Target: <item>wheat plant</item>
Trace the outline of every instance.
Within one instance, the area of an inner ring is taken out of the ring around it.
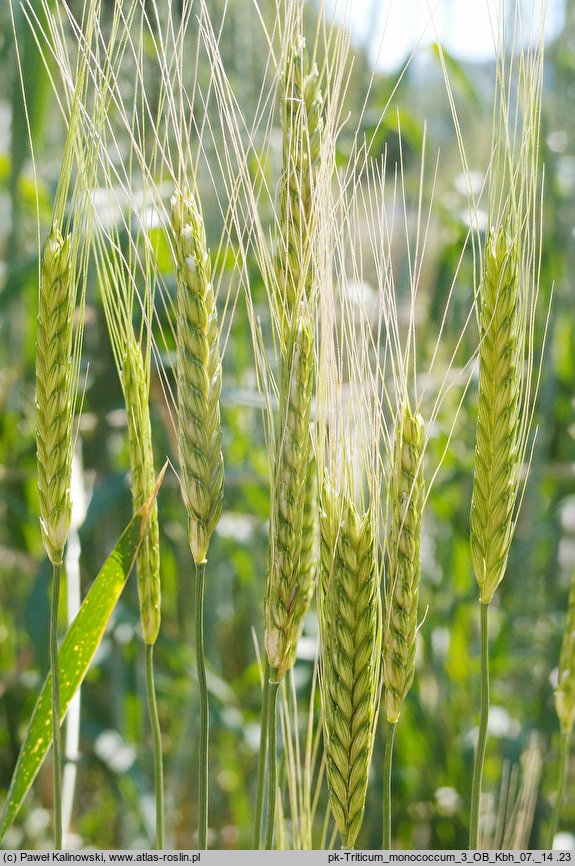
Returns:
[[[539,196],[540,192],[539,139],[541,103],[543,54],[541,45],[521,53],[518,60],[507,65],[504,43],[500,49],[498,90],[494,110],[494,156],[489,194],[489,231],[486,238],[478,296],[480,337],[477,434],[470,525],[472,564],[480,592],[481,628],[481,714],[471,796],[470,847],[478,846],[480,800],[489,710],[488,611],[495,591],[504,575],[516,521],[522,483],[522,471],[528,447],[537,377],[534,365],[534,332],[541,249]],[[516,73],[522,117],[519,123],[511,116],[515,109],[509,102],[509,82]]]
[[[40,518],[43,543],[53,567],[53,578],[50,623],[50,664],[52,683],[52,732],[54,763],[54,841],[56,849],[62,848],[62,754],[59,700],[58,630],[60,594],[64,552],[71,521],[71,470],[75,437],[74,414],[77,407],[78,378],[83,331],[85,277],[90,248],[91,225],[88,198],[98,159],[98,141],[83,136],[82,115],[92,86],[88,73],[88,54],[92,47],[100,5],[94,0],[86,0],[83,7],[83,43],[74,64],[64,57],[70,82],[62,106],[67,128],[67,134],[52,215],[52,226],[41,257],[39,291],[35,397],[37,418],[36,432]],[[59,22],[45,4],[42,10],[47,20],[52,38],[57,39]],[[29,18],[29,24],[34,29],[34,19]]]
[[[151,346],[149,337],[143,331],[136,336],[132,320],[139,311],[138,297],[144,310],[145,320],[149,321],[154,297],[154,281],[147,269],[142,276],[144,285],[142,298],[136,292],[138,270],[133,260],[133,250],[125,258],[121,251],[118,234],[113,232],[107,236],[99,226],[96,249],[96,258],[100,289],[116,366],[126,407],[128,443],[131,477],[132,507],[135,515],[152,496],[156,484],[149,402]],[[160,630],[161,616],[160,549],[157,502],[153,502],[146,533],[137,556],[137,575],[141,630],[146,650],[146,685],[148,708],[153,740],[156,811],[156,848],[164,848],[164,798],[162,746],[154,680],[153,651]]]
[[[205,569],[210,539],[222,513],[224,473],[221,445],[220,400],[222,376],[217,315],[203,221],[195,197],[186,191],[173,195],[171,207],[177,264],[178,286],[177,302],[178,314],[177,337],[178,347],[177,370],[178,441],[181,470],[181,489],[189,520],[189,543],[196,567],[196,591],[195,595],[196,657],[201,706],[200,725],[199,811],[199,848],[207,847],[208,811],[208,753],[209,708],[204,656],[203,617]]]

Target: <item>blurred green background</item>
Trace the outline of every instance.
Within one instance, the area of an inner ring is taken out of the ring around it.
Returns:
[[[554,286],[553,304],[535,423],[538,429],[530,476],[506,576],[492,606],[492,716],[484,788],[495,835],[497,815],[519,809],[508,821],[521,832],[520,844],[544,848],[557,771],[558,727],[553,705],[553,688],[575,555],[575,112],[575,1],[567,0],[562,29],[547,46],[541,148],[545,169],[545,212],[541,299],[542,317]],[[34,434],[34,362],[38,266],[34,183],[8,2],[0,4],[0,758],[0,792],[8,787],[30,712],[48,666],[49,571],[39,533]],[[465,848],[479,691],[477,590],[471,569],[468,539],[476,406],[475,380],[461,411],[450,448],[429,498],[424,531],[420,631],[416,678],[397,732],[394,777],[394,843],[401,848]],[[212,697],[210,844],[214,847],[250,847],[261,698],[255,640],[261,647],[263,586],[267,559],[268,467],[246,310],[239,299],[224,361],[223,423],[226,470],[225,513],[211,546],[206,601],[206,648]],[[152,843],[154,813],[150,737],[145,710],[144,666],[135,581],[130,580],[82,690],[79,746],[68,765],[78,772],[69,844],[112,848],[145,847]],[[375,156],[387,150],[389,167],[403,154],[407,192],[416,206],[424,122],[429,166],[440,156],[430,235],[419,292],[418,348],[422,374],[433,347],[467,232],[464,187],[441,70],[434,49],[423,46],[403,77],[371,147]],[[119,384],[95,285],[88,286],[83,367],[87,385],[76,458],[75,529],[70,543],[67,594],[85,591],[131,513],[126,428]],[[156,652],[158,699],[164,739],[169,845],[193,848],[196,812],[194,774],[198,706],[194,675],[191,627],[193,572],[175,474],[169,472],[160,494],[163,621]],[[47,75],[28,27],[16,9],[16,24],[37,165],[42,236],[46,234],[65,135]],[[257,14],[248,0],[229,0],[220,47],[230,79],[248,116],[255,106],[265,75],[266,54]],[[450,57],[449,72],[472,170],[484,175],[489,161],[494,64]],[[9,847],[34,848],[50,846],[51,777],[49,759],[6,842]],[[342,162],[373,73],[366,48],[359,42],[347,99],[352,118],[341,135],[339,158]],[[377,736],[365,822],[357,845],[378,848],[381,834],[382,735]],[[473,296],[469,253],[465,253],[443,339],[447,360]],[[398,71],[376,72],[362,126],[367,135],[374,130],[398,80]],[[172,431],[159,386],[151,390],[157,468],[167,456],[175,462]],[[311,615],[294,679],[304,726],[313,667],[315,621]],[[563,812],[564,843],[575,847],[575,758]],[[440,414],[429,445],[431,462],[442,452],[456,400]],[[208,194],[203,203],[210,245],[218,246],[221,212]],[[251,268],[256,304],[266,307],[255,264]],[[260,0],[264,20],[271,20],[276,4]],[[471,327],[462,351],[470,353],[478,335]],[[400,293],[407,274],[400,257],[396,269]],[[222,17],[223,0],[208,3],[216,21]],[[317,12],[308,4],[307,23],[312,33]],[[192,15],[190,40],[199,38]],[[80,0],[69,0],[68,5],[77,14]],[[320,819],[325,811],[325,791],[320,798]]]

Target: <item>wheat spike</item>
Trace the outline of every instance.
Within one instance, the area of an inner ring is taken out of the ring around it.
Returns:
[[[391,501],[391,524],[387,549],[386,610],[383,643],[383,672],[387,721],[393,724],[398,721],[402,706],[414,678],[420,569],[420,539],[424,492],[422,461],[424,442],[424,427],[421,415],[412,413],[407,401],[402,410],[395,437],[390,495]]]
[[[141,349],[133,333],[127,339],[125,355],[122,368],[122,382],[126,406],[133,503],[134,511],[139,510],[153,494],[155,487],[155,478],[148,393]],[[149,644],[155,644],[159,630],[161,617],[160,560],[159,535],[157,503],[155,499],[145,535],[137,559],[138,590],[141,624],[144,641]]]
[[[562,732],[570,735],[575,724],[575,575],[574,573],[569,597],[567,618],[561,650],[557,687],[555,691],[555,706]]]
[[[309,463],[311,442],[309,431],[313,373],[313,339],[309,325],[301,318],[294,323],[287,349],[285,371],[280,393],[280,429],[273,485],[272,511],[270,529],[271,562],[266,588],[265,612],[265,646],[270,665],[280,681],[293,660],[293,649],[298,637],[300,622],[298,618],[302,593],[301,574],[302,530],[306,489],[306,475]]]
[[[305,39],[300,35],[289,49],[283,80],[283,171],[280,200],[280,225],[282,229],[277,265],[279,295],[278,303],[282,342],[282,353],[280,361],[282,379],[290,377],[289,367],[292,362],[287,345],[294,321],[304,304],[309,302],[313,294],[311,257],[313,236],[312,223],[312,204],[316,173],[320,157],[323,124],[322,113],[323,103],[317,67],[309,68]],[[299,559],[299,573],[290,578],[290,592],[295,594],[289,616],[289,641],[291,645],[287,657],[282,660],[282,670],[293,666],[304,619],[313,595],[318,562],[319,520],[317,494],[317,466],[312,450],[310,425],[306,431],[302,429],[300,443],[304,454],[310,455],[304,471],[305,481],[301,526],[302,538],[292,551]],[[313,384],[309,384],[310,395]]]
[[[324,734],[330,805],[345,848],[353,848],[363,820],[370,764],[374,741],[379,689],[379,677],[381,642],[379,596],[376,571],[373,519],[369,510],[362,517],[348,495],[338,493],[326,483],[323,488],[320,518],[322,553],[320,592],[322,633],[321,660]]]
[[[300,299],[310,294],[312,274],[311,261],[312,210],[315,175],[320,160],[323,125],[322,113],[323,101],[316,64],[310,70],[305,40],[301,35],[289,49],[283,82],[283,173],[280,198],[280,221],[282,237],[277,266],[280,295],[278,304],[283,333],[287,335]]]
[[[72,396],[74,288],[70,270],[70,235],[64,239],[55,222],[45,245],[41,273],[38,320],[36,364],[36,393],[35,397],[37,418],[36,434],[38,465],[38,481],[42,537],[47,554],[54,565],[61,564],[71,519],[71,501],[70,488],[73,441],[73,400]]]
[[[187,191],[175,193],[170,202],[177,263],[177,340],[178,344],[177,365],[178,438],[182,494],[189,518],[189,544],[197,566],[206,562],[211,535],[220,519],[223,505],[224,466],[221,445],[220,401],[222,378],[217,311],[211,277],[210,259],[206,244],[204,223],[195,196]]]
[[[480,591],[480,602],[488,605],[504,574],[514,528],[513,514],[518,487],[520,439],[520,391],[519,368],[522,355],[520,295],[516,246],[505,229],[490,232],[486,247],[484,273],[480,288],[480,318],[479,393],[476,452],[470,522],[472,563]]]

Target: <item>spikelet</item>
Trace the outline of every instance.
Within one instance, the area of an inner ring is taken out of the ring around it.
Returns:
[[[295,643],[299,635],[302,594],[301,573],[302,531],[306,492],[306,475],[310,458],[310,436],[309,432],[313,371],[313,339],[309,325],[301,318],[294,323],[287,351],[285,371],[280,393],[280,430],[274,474],[270,536],[271,558],[267,582],[264,614],[265,626],[265,647],[269,663],[279,682],[292,662]]]
[[[296,607],[294,615],[294,639],[289,667],[294,667],[297,645],[303,631],[304,621],[315,593],[317,575],[319,567],[319,508],[317,474],[317,460],[312,451],[307,466],[304,499],[304,507],[302,521],[302,540],[300,556],[299,577],[299,584],[296,599]]]
[[[470,520],[472,564],[480,590],[480,602],[488,605],[504,574],[514,529],[513,515],[518,487],[521,440],[520,419],[520,383],[518,370],[522,357],[520,291],[516,245],[504,228],[496,232],[492,230],[487,241],[484,273],[480,288],[480,303],[479,397],[474,478]]]
[[[562,732],[570,735],[575,724],[575,574],[574,574],[569,597],[567,620],[561,649],[557,687],[555,691],[555,705]]]
[[[217,314],[203,220],[195,196],[187,190],[176,192],[171,201],[171,211],[177,266],[177,340],[178,344],[177,367],[178,437],[182,493],[189,519],[189,543],[194,560],[198,566],[206,562],[211,535],[219,522],[223,505],[224,466],[221,445],[220,402],[222,375]]]
[[[299,36],[288,52],[283,84],[283,173],[280,198],[280,223],[282,234],[277,265],[279,290],[278,307],[284,337],[288,334],[296,310],[301,299],[310,295],[312,274],[311,260],[312,207],[315,178],[320,158],[323,126],[323,101],[316,64],[310,69],[304,37]]]
[[[370,510],[361,516],[349,496],[337,493],[326,481],[323,487],[320,518],[321,536],[320,619],[322,628],[321,649],[321,673],[325,747],[330,805],[345,848],[353,848],[363,820],[370,764],[374,741],[378,701],[381,644],[379,592],[376,569],[374,527]]]
[[[393,461],[390,496],[392,515],[387,551],[386,606],[383,646],[383,673],[387,721],[397,723],[406,696],[414,678],[420,567],[420,538],[424,491],[422,460],[424,444],[424,427],[421,415],[412,413],[407,401],[403,408],[396,432]]]
[[[141,349],[133,333],[128,336],[122,370],[122,380],[128,424],[128,436],[134,513],[152,496],[155,488],[155,479],[148,393]],[[138,591],[142,632],[144,641],[149,644],[155,643],[160,628],[161,606],[159,533],[157,503],[155,499],[145,535],[137,559]]]
[[[73,400],[72,396],[74,288],[70,265],[70,236],[63,238],[58,226],[54,223],[44,249],[39,300],[36,365],[36,400],[37,423],[36,432],[39,494],[42,538],[47,554],[54,565],[60,565],[71,521],[71,503],[70,486],[73,443]]]

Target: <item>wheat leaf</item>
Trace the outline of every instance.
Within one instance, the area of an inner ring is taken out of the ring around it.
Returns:
[[[74,695],[81,685],[96,651],[100,644],[107,624],[128,578],[143,537],[156,494],[132,519],[97,576],[76,617],[66,633],[59,652],[60,698],[61,715],[63,719]],[[32,715],[0,819],[0,842],[15,818],[51,745],[52,737],[51,675],[48,674]]]

